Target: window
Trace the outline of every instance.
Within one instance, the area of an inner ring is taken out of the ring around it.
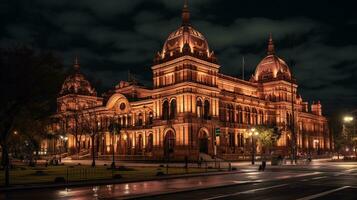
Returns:
[[[121,111],[125,110],[126,106],[125,103],[121,103],[120,106],[120,110],[123,110]]]
[[[153,113],[151,111],[149,114],[149,124],[152,124],[153,122]]]
[[[138,116],[138,125],[141,126],[143,125],[143,117],[142,113],[139,113]]]
[[[152,152],[153,146],[153,134],[149,134],[148,138],[147,149],[148,152]]]
[[[176,118],[177,110],[176,99],[172,99],[171,101],[170,110],[170,119],[174,119]]]
[[[240,124],[242,124],[243,120],[243,114],[241,106],[238,106],[237,109],[237,122]]]
[[[204,105],[204,119],[208,120],[210,117],[210,113],[209,115],[210,111],[210,104],[208,100],[205,100]]]
[[[233,133],[229,133],[229,147],[234,147],[235,145],[235,134]]]
[[[196,105],[197,117],[200,117],[198,118],[202,117],[202,101],[199,99],[198,98]]]
[[[169,118],[169,104],[167,100],[165,100],[162,107],[163,107],[162,112],[162,119],[164,120],[168,120]]]
[[[228,120],[226,121],[233,122],[234,122],[234,110],[233,105],[229,104],[227,110],[228,108]]]

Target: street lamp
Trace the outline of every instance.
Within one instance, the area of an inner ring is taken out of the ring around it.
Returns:
[[[60,149],[60,153],[59,158],[60,163],[61,163],[61,159],[62,155],[61,156],[62,152],[62,147],[63,149],[66,142],[67,142],[68,138],[69,137],[60,135],[60,137],[61,145],[59,149]]]
[[[255,137],[259,135],[259,132],[255,130],[257,129],[254,128],[250,129],[249,133],[248,133],[250,137],[251,135],[252,145],[252,153],[251,162],[253,166],[255,163],[255,156],[256,146],[254,138]]]
[[[109,131],[111,132],[112,138],[112,162],[111,166],[114,170],[115,166],[115,160],[114,145],[114,138],[115,134],[120,133],[120,125],[118,123],[114,122],[113,123],[114,119],[109,126]]]
[[[353,121],[355,119],[351,116],[345,116],[343,119],[343,120],[345,123],[349,123]]]

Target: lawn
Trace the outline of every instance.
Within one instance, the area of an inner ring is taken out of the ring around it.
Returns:
[[[108,166],[97,166],[93,168],[89,166],[55,166],[43,167],[45,166],[38,167],[18,166],[10,171],[10,181],[12,185],[24,185],[28,184],[49,183],[54,183],[56,177],[62,177],[69,182],[85,181],[90,180],[96,180],[111,179],[119,174],[123,177],[119,180],[125,181],[129,181],[150,179],[158,177],[156,174],[160,171],[166,174],[166,167],[135,167],[131,168],[121,167],[115,170],[108,169]],[[196,173],[201,173],[206,172],[206,168],[191,168],[187,169],[183,168],[174,167],[168,169],[169,175],[177,175],[189,173],[189,174]],[[3,186],[4,184],[4,173],[3,169],[0,173],[0,185]],[[208,173],[209,172],[219,171],[216,169],[207,169]]]

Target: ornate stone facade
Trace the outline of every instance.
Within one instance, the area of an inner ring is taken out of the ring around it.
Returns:
[[[94,112],[99,133],[95,137],[93,143],[89,136],[80,137],[80,145],[83,150],[93,147],[102,155],[111,155],[113,146],[115,155],[124,158],[140,159],[144,158],[157,160],[169,157],[173,159],[184,159],[186,155],[191,159],[197,159],[200,152],[211,155],[216,153],[220,157],[230,159],[237,159],[241,156],[250,154],[251,145],[247,133],[248,129],[260,125],[277,127],[283,132],[275,148],[285,155],[289,153],[291,142],[291,127],[295,127],[297,145],[299,152],[315,151],[328,151],[332,148],[327,120],[322,114],[322,110],[320,102],[312,104],[310,110],[308,103],[301,98],[297,91],[298,86],[289,69],[288,65],[276,55],[272,38],[269,38],[267,55],[258,65],[252,78],[247,81],[219,73],[220,68],[215,55],[209,48],[208,43],[204,36],[190,24],[190,14],[186,4],[182,16],[182,25],[176,30],[170,34],[161,51],[155,56],[152,68],[153,76],[153,88],[150,89],[139,85],[132,81],[122,81],[110,92],[103,98],[97,97],[96,92],[85,79],[79,70],[79,62],[75,63],[74,73],[68,78],[64,84],[58,100],[58,110],[57,117],[66,116],[66,127],[73,127],[75,123],[73,116],[77,113],[90,116]],[[109,131],[109,124],[115,122],[121,125],[120,134],[112,136]],[[75,139],[73,134],[68,134],[69,139],[68,144],[70,148],[75,146]],[[216,129],[220,129],[220,135],[216,136]],[[74,129],[65,128],[70,132]]]

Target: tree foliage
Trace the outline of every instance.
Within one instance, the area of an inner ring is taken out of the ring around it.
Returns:
[[[2,148],[2,165],[7,169],[9,165],[9,147],[11,136],[14,130],[19,130],[19,135],[25,136],[33,141],[34,146],[38,145],[35,141],[37,136],[43,129],[42,120],[46,119],[51,112],[54,111],[57,94],[63,81],[62,64],[59,58],[50,52],[39,51],[29,47],[23,46],[18,46],[12,48],[0,49],[0,65],[1,69],[0,78],[0,90],[2,93],[0,100],[1,105],[0,110],[0,144]]]

